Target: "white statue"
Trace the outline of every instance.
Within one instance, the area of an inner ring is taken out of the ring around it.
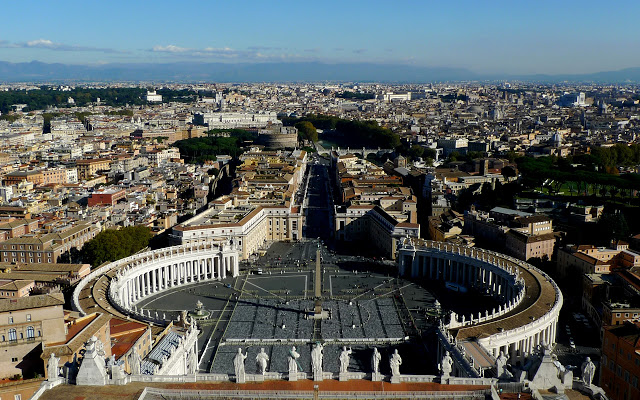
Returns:
[[[505,355],[503,351],[501,351],[499,356],[496,360],[496,376],[500,379],[509,379],[513,377],[513,376],[510,371],[508,371],[506,367],[507,365],[508,359]]]
[[[596,370],[595,364],[591,361],[590,357],[586,357],[586,358],[581,367],[582,373],[582,380],[585,386],[589,387],[592,385],[592,381],[595,373],[595,368]]]
[[[233,361],[235,370],[236,382],[243,383],[245,382],[245,372],[244,361],[247,357],[247,354],[242,354],[242,349],[238,347],[238,351]]]
[[[375,346],[374,348],[371,360],[372,366],[372,371],[375,375],[379,373],[379,364],[381,359],[381,355]]]
[[[451,375],[453,365],[453,361],[448,351],[446,351],[441,363],[440,367],[441,371],[441,374],[443,378],[447,378]]]
[[[323,347],[321,343],[316,343],[314,347],[311,352],[312,370],[314,374],[321,374],[322,372],[323,351]]]
[[[390,366],[392,374],[392,376],[399,376],[400,374],[399,368],[402,363],[402,359],[399,354],[397,349],[396,348],[394,352],[390,358]]]
[[[348,372],[348,368],[350,361],[350,355],[352,354],[352,350],[351,349],[347,349],[346,346],[343,346],[343,349],[339,357],[340,365],[340,373],[344,373]]]
[[[297,347],[293,346],[289,353],[289,374],[296,373],[297,373],[298,367],[297,359],[300,357],[300,354],[296,352],[296,348]]]
[[[129,356],[129,362],[130,370],[132,375],[139,375],[141,372],[141,359],[139,354],[134,349]]]
[[[256,358],[256,362],[258,366],[258,372],[263,375],[265,374],[267,368],[267,364],[269,359],[268,355],[265,352],[264,348],[261,348],[259,353],[257,354]]]
[[[48,380],[53,380],[57,378],[58,378],[59,374],[58,363],[59,365],[59,358],[58,358],[53,354],[55,353],[51,353],[47,366]]]
[[[187,361],[187,365],[188,369],[187,373],[190,374],[195,374],[197,369],[197,364],[195,351],[192,349],[189,353]]]

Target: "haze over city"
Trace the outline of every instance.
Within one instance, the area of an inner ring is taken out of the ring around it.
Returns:
[[[38,61],[49,63],[96,65],[116,63],[171,63],[175,62],[218,63],[311,62],[335,64],[348,63],[386,64],[465,69],[482,77],[518,76],[540,74],[580,74],[640,67],[640,39],[633,32],[640,6],[637,1],[620,1],[604,4],[598,1],[538,1],[534,2],[488,1],[427,2],[419,1],[231,2],[163,1],[153,3],[120,1],[101,3],[70,1],[63,4],[42,1],[10,2],[3,6],[3,29],[0,38],[0,61],[15,63]]]

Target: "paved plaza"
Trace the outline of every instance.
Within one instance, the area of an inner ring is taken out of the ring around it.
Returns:
[[[292,345],[296,345],[301,356],[300,363],[302,370],[310,372],[310,347],[316,340],[326,343],[323,369],[338,372],[339,366],[338,357],[343,344],[353,349],[350,371],[369,372],[372,347],[377,347],[384,357],[396,348],[405,349],[406,354],[414,352],[416,343],[406,341],[410,321],[399,314],[399,308],[406,307],[400,300],[402,292],[407,291],[421,294],[419,298],[425,302],[432,302],[433,298],[422,288],[410,282],[393,278],[393,268],[386,264],[371,262],[358,257],[337,255],[320,245],[322,264],[321,269],[323,308],[329,312],[332,318],[317,322],[320,332],[314,332],[314,320],[306,318],[314,304],[313,293],[315,259],[319,241],[309,241],[298,243],[273,243],[264,255],[244,268],[245,274],[221,281],[196,283],[158,294],[143,301],[138,306],[173,319],[183,310],[193,310],[197,301],[201,301],[209,317],[197,323],[202,332],[199,338],[200,368],[201,372],[233,373],[232,360],[239,346],[249,354],[245,367],[248,373],[256,373],[255,356],[263,347],[270,358],[268,370],[287,372],[287,355]],[[388,366],[382,362],[381,367],[384,372]]]
[[[492,303],[493,299],[474,293],[465,294],[462,302],[461,295],[427,283],[396,278],[397,268],[392,262],[334,253],[318,240],[307,240],[294,243],[275,242],[268,246],[262,256],[243,262],[240,276],[219,281],[200,282],[163,292],[142,301],[138,306],[174,321],[182,310],[194,310],[196,302],[201,301],[208,317],[197,322],[201,332],[198,343],[201,372],[233,374],[233,359],[239,347],[247,354],[246,373],[257,373],[255,358],[262,347],[269,356],[268,371],[287,372],[287,355],[294,344],[300,354],[300,369],[310,373],[310,347],[318,340],[325,344],[323,368],[336,373],[339,369],[338,357],[344,344],[353,350],[349,371],[370,372],[370,357],[374,346],[382,353],[381,372],[388,373],[388,357],[396,348],[405,355],[402,369],[414,374],[435,372],[434,366],[424,362],[429,346],[424,341],[436,321],[433,312],[437,296],[445,310],[467,312]],[[314,274],[317,250],[320,249],[323,309],[329,312],[331,318],[315,322],[307,317],[314,304]]]

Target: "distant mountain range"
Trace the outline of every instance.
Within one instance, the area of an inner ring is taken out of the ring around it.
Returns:
[[[118,81],[197,82],[201,81],[218,82],[317,82],[321,81],[352,82],[425,83],[452,81],[477,81],[518,80],[536,82],[556,82],[635,83],[640,82],[640,68],[630,68],[621,70],[584,74],[543,75],[501,75],[479,74],[466,69],[442,67],[425,67],[388,64],[352,63],[329,64],[317,62],[249,63],[228,64],[224,63],[194,63],[184,62],[156,64],[152,63],[113,63],[93,66],[38,62],[14,63],[0,61],[0,82],[45,82],[68,81],[84,82],[91,81]]]

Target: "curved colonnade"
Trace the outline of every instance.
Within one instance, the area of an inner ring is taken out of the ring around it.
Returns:
[[[454,348],[463,341],[476,341],[491,359],[495,360],[501,351],[510,356],[512,363],[522,360],[540,345],[555,343],[557,321],[562,303],[562,295],[556,284],[545,273],[522,261],[508,256],[490,251],[438,242],[417,240],[411,242],[407,240],[398,252],[398,266],[400,275],[444,281],[454,290],[474,289],[494,296],[500,304],[494,309],[467,316],[457,316],[453,314],[449,324],[442,327],[443,338],[451,343],[446,346]],[[230,241],[175,246],[137,254],[108,264],[91,272],[75,288],[72,301],[75,309],[85,316],[89,312],[81,307],[79,299],[80,293],[88,284],[106,276],[111,277],[106,292],[109,302],[116,310],[140,320],[162,324],[164,319],[138,309],[137,304],[148,296],[180,286],[210,280],[218,280],[230,275],[236,277],[239,273],[239,251],[237,245]]]
[[[112,272],[116,272],[109,284],[108,293],[110,303],[120,311],[126,314],[136,314],[137,318],[154,322],[160,322],[158,319],[138,312],[137,303],[149,296],[179,286],[210,280],[219,280],[229,276],[237,276],[239,272],[239,250],[237,245],[230,241],[228,242],[212,242],[204,244],[189,244],[164,248],[136,254],[105,265],[93,271],[80,281],[74,290],[72,301],[74,308],[84,316],[88,313],[80,304],[80,293],[87,284],[100,276]]]
[[[407,241],[399,251],[399,274],[406,276],[443,281],[453,290],[462,290],[469,288],[491,295],[501,303],[497,308],[468,316],[458,316],[452,313],[450,324],[442,326],[454,343],[466,340],[478,342],[493,359],[497,358],[501,351],[510,357],[512,363],[522,360],[539,346],[544,344],[551,345],[555,343],[557,322],[563,301],[560,289],[548,275],[527,263],[509,256],[486,250],[433,241],[415,240]]]

